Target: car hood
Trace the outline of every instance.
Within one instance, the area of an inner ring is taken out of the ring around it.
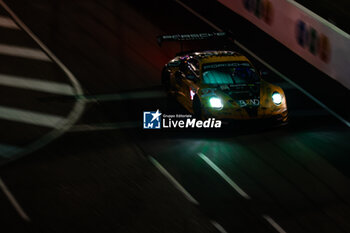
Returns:
[[[232,84],[224,85],[208,85],[203,88],[202,87],[203,94],[204,96],[209,95],[207,96],[214,95],[223,95],[230,99],[237,101],[244,100],[259,99],[260,97],[260,92],[261,86],[260,82],[257,82],[257,83],[245,85],[230,85]]]
[[[252,84],[244,85],[212,85],[203,90],[205,94],[206,90],[208,90],[208,93],[203,95],[203,97],[217,96],[221,97],[225,101],[223,102],[228,102],[232,105],[237,107],[245,109],[248,114],[253,117],[257,115],[258,108],[260,105],[260,98],[261,86],[260,82]]]

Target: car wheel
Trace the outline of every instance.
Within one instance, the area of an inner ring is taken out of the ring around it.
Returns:
[[[286,112],[284,112],[280,115],[282,115],[281,123],[284,125],[288,124],[289,120],[289,115],[287,110]]]
[[[203,119],[203,111],[201,101],[200,101],[198,96],[195,96],[193,100],[193,107],[194,117],[197,119]]]
[[[169,92],[170,90],[170,74],[166,68],[165,66],[162,71],[162,79],[161,81],[164,88],[166,92]]]
[[[288,125],[289,123],[289,119],[288,115],[284,117],[283,118],[281,121],[281,125],[284,126]]]

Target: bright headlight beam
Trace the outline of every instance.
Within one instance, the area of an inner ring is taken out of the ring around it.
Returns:
[[[282,103],[282,97],[280,93],[276,92],[275,91],[272,95],[272,99],[274,103],[274,104],[279,105]]]
[[[217,97],[211,97],[209,101],[210,103],[210,105],[212,108],[221,109],[223,106],[221,99]]]

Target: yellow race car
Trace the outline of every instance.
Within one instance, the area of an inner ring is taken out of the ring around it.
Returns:
[[[285,94],[281,88],[262,79],[260,74],[246,57],[236,52],[230,51],[220,50],[218,51],[205,51],[184,53],[177,56],[165,65],[162,72],[162,83],[169,95],[175,98],[178,102],[198,119],[202,119],[213,118],[223,120],[273,119],[285,124],[288,119],[288,112]]]

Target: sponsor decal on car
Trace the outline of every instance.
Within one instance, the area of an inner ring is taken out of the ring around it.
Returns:
[[[240,107],[253,106],[259,106],[260,104],[260,100],[258,99],[251,99],[247,100],[238,100],[237,103],[238,103]]]

